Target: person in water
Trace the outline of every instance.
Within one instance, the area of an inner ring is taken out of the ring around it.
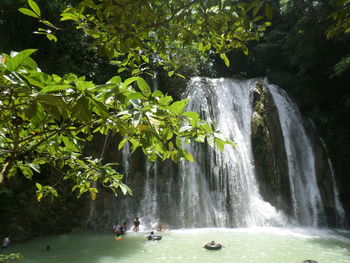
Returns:
[[[138,217],[136,217],[134,221],[134,225],[133,230],[134,232],[138,232],[139,230],[139,226],[141,222],[140,221]]]
[[[120,226],[117,222],[113,227],[113,232],[118,235],[121,235],[122,227],[123,226]]]
[[[148,240],[153,240],[156,236],[153,231],[151,231],[149,237],[148,235]]]
[[[122,226],[121,227],[121,235],[125,235],[126,233],[127,226],[126,222],[123,222]]]
[[[210,247],[214,248],[212,247],[220,247],[220,248],[225,246],[222,246],[222,244],[214,242],[216,241],[211,241],[211,242],[206,243],[202,246],[205,248]]]
[[[207,245],[214,246],[218,244],[214,241],[212,241],[207,243],[203,246]]]
[[[10,235],[7,235],[3,240],[2,248],[3,246],[3,248],[7,248],[9,246],[10,242]]]
[[[159,232],[163,232],[165,230],[163,226],[161,225],[160,224],[157,230]]]

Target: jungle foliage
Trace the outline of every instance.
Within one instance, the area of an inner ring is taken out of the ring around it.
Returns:
[[[235,145],[219,134],[217,127],[202,120],[197,113],[184,111],[188,101],[173,101],[172,97],[158,90],[153,91],[143,76],[151,70],[154,65],[163,67],[171,77],[177,67],[175,61],[176,51],[187,46],[204,53],[210,50],[219,54],[227,66],[230,65],[225,53],[233,49],[240,49],[247,54],[246,41],[258,39],[270,23],[265,20],[262,12],[268,17],[273,17],[269,3],[255,0],[250,2],[173,0],[165,4],[161,1],[136,1],[82,0],[73,4],[63,1],[67,8],[61,14],[61,21],[74,21],[68,25],[83,30],[84,34],[80,34],[81,43],[71,44],[87,48],[94,54],[106,55],[110,64],[114,65],[118,73],[131,69],[120,76],[114,76],[104,83],[96,83],[86,78],[94,78],[94,71],[90,76],[82,77],[70,72],[64,75],[48,74],[41,70],[32,55],[37,49],[25,49],[19,52],[3,53],[1,58],[0,97],[0,148],[0,182],[3,186],[10,177],[21,176],[30,179],[41,172],[41,167],[48,165],[55,168],[64,180],[69,179],[74,182],[73,191],[77,190],[78,196],[88,191],[94,200],[98,191],[93,182],[97,181],[116,192],[119,188],[124,194],[132,191],[121,181],[122,175],[117,172],[113,163],[104,163],[102,159],[83,155],[84,144],[93,138],[95,134],[118,134],[123,138],[118,147],[119,151],[127,141],[134,152],[139,147],[152,162],[158,157],[164,160],[169,158],[176,162],[182,159],[193,161],[192,155],[183,148],[183,143],[187,143],[191,140],[208,143],[221,149],[227,144]],[[47,19],[38,4],[32,0],[28,0],[28,7],[19,7],[19,12],[37,20],[41,26],[34,33],[45,36],[55,42],[59,41],[56,35],[64,29]],[[57,196],[57,190],[51,185],[43,185],[36,181],[38,200],[47,195]],[[42,2],[46,8],[55,7],[62,7],[62,2],[54,1],[46,5]]]

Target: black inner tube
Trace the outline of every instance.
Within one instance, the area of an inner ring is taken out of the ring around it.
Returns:
[[[222,245],[220,244],[215,244],[213,245],[209,243],[206,243],[204,247],[209,250],[217,250],[222,248]]]
[[[162,236],[160,236],[154,235],[156,236],[151,237],[153,236],[148,236],[148,240],[161,240],[162,238]]]

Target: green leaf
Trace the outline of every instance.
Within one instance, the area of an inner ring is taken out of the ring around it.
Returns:
[[[91,121],[92,113],[90,109],[89,108],[89,104],[87,99],[83,97],[77,101],[73,108],[73,116],[78,119],[84,121],[88,122]]]
[[[39,92],[42,93],[46,93],[56,91],[66,90],[72,86],[69,85],[51,85],[47,86]]]
[[[79,149],[76,145],[72,140],[72,138],[65,136],[61,136],[66,148],[70,151],[73,151],[78,152],[79,150]]]
[[[142,54],[142,59],[147,63],[149,63],[149,58],[147,56],[143,55]]]
[[[207,140],[208,144],[212,147],[214,147],[215,143],[215,139],[214,136],[210,135],[208,137],[207,135]]]
[[[225,142],[220,139],[216,138],[215,139],[215,144],[217,148],[221,151],[222,151],[224,150]]]
[[[33,103],[29,109],[28,108],[29,114],[28,118],[29,117],[31,117],[30,119],[33,125],[34,125],[37,127],[42,124],[46,116],[46,113],[45,113],[43,108],[41,104],[37,103]]]
[[[192,126],[185,126],[181,127],[179,131],[180,133],[185,131],[189,131],[192,130]]]
[[[25,15],[31,16],[35,18],[39,18],[39,16],[31,10],[26,8],[20,8],[17,10]]]
[[[126,88],[127,87],[134,82],[138,80],[139,77],[132,77],[127,79],[126,79],[123,84],[123,86],[122,84],[123,88]]]
[[[221,53],[220,56],[222,60],[224,60],[225,65],[228,67],[229,67],[230,63],[228,58],[227,57],[225,53]]]
[[[170,104],[173,100],[174,99],[170,96],[163,96],[165,97],[161,97],[159,100],[159,102],[161,105],[165,105],[166,106]]]
[[[31,179],[33,175],[33,171],[28,167],[21,165],[19,167],[24,176],[30,179]]]
[[[186,79],[186,77],[178,73],[176,73],[174,74],[184,79]]]
[[[180,150],[182,155],[185,159],[186,160],[192,162],[194,162],[194,158],[193,157],[190,153],[185,150]]]
[[[51,34],[46,34],[46,37],[51,41],[57,42],[57,37],[55,35]]]
[[[36,49],[27,49],[20,52],[15,56],[5,61],[6,66],[9,71],[17,71],[25,62],[30,56],[30,55],[36,51]]]
[[[185,116],[189,118],[195,119],[199,119],[199,114],[196,112],[187,111],[181,114],[181,115]]]
[[[261,8],[263,3],[262,2],[258,2],[258,3],[254,8],[252,14],[253,12],[253,16],[256,16],[259,11]]]
[[[119,187],[123,193],[125,195],[126,195],[128,191],[126,187],[124,186],[126,185],[120,184]]]
[[[76,14],[70,13],[63,13],[61,14],[62,18],[61,16],[61,21],[69,20],[78,21],[79,19],[79,18]]]
[[[38,16],[39,17],[41,16],[41,12],[39,6],[32,0],[28,0],[28,3],[29,5],[32,9]]]
[[[152,94],[153,97],[162,97],[165,95],[159,90],[155,90]]]
[[[185,108],[187,105],[188,104],[188,100],[186,98],[185,100],[177,101],[173,103],[168,107],[170,111],[176,114],[178,114],[182,113]]]
[[[38,173],[40,173],[40,166],[36,164],[30,163],[27,165],[32,169]]]
[[[134,69],[131,73],[131,75],[138,75],[140,72],[140,70],[138,69]]]
[[[107,83],[107,84],[110,83],[117,84],[118,86],[121,82],[121,77],[119,76],[115,76],[111,78]]]
[[[134,92],[136,93],[131,93],[128,97],[128,99],[133,100],[141,99],[145,99],[145,95],[143,95],[143,94],[139,92]]]
[[[93,106],[93,109],[99,116],[107,118],[109,115],[108,109],[107,108],[105,104],[99,101],[95,100],[91,98],[89,100]]]
[[[124,139],[120,142],[118,146],[118,150],[121,150],[125,144],[127,141],[128,143],[128,139],[126,138]]]
[[[273,16],[273,11],[271,6],[270,3],[266,2],[265,5],[265,14],[268,19],[272,20]]]
[[[43,190],[42,189],[42,185],[38,183],[36,183],[36,186],[39,191]]]
[[[151,94],[151,90],[149,86],[145,80],[143,78],[139,77],[138,76],[137,81],[138,86],[142,93],[146,95],[147,97]]]
[[[132,190],[126,185],[122,183],[120,183],[119,186],[121,189],[124,195],[128,193],[131,195],[132,195]]]

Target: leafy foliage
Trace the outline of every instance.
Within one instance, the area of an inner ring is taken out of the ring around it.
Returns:
[[[22,255],[19,253],[13,253],[9,254],[0,254],[0,262],[3,263],[8,263],[15,262],[15,261],[20,259],[21,257],[22,259]]]
[[[20,174],[29,179],[41,171],[40,167],[45,164],[61,169],[65,179],[73,180],[75,184],[73,188],[80,195],[89,191],[92,198],[96,197],[97,190],[92,183],[98,181],[115,192],[119,188],[123,193],[132,192],[121,180],[122,176],[114,168],[116,164],[102,164],[101,160],[83,156],[83,145],[86,140],[91,140],[96,133],[104,134],[117,133],[124,138],[117,148],[121,149],[128,140],[133,151],[140,147],[152,162],[158,157],[164,160],[170,158],[177,163],[181,159],[193,161],[193,156],[182,147],[183,142],[187,143],[192,139],[203,143],[207,139],[215,142],[222,148],[224,144],[234,144],[219,135],[208,123],[200,119],[198,114],[184,111],[188,101],[176,101],[159,91],[153,91],[142,77],[133,77],[123,81],[118,75],[102,85],[97,85],[73,74],[68,74],[62,77],[54,74],[49,75],[39,70],[35,61],[30,56],[36,50],[28,49],[11,56],[3,54],[0,69],[0,161],[1,165],[0,182],[3,182],[6,178]],[[48,194],[58,195],[54,188],[37,183],[37,200]]]
[[[83,0],[77,6],[67,8],[62,14],[62,20],[72,20],[76,22],[79,28],[83,29],[85,33],[93,39],[90,48],[95,48],[105,54],[117,64],[122,72],[127,68],[131,69],[133,74],[139,74],[148,70],[150,63],[161,65],[167,70],[173,70],[177,66],[174,59],[177,50],[190,45],[202,52],[213,51],[220,54],[226,65],[230,65],[225,53],[233,49],[241,49],[246,55],[248,51],[245,41],[258,40],[263,32],[271,23],[266,21],[259,11],[265,6],[266,17],[272,17],[271,7],[268,2],[256,0],[248,2],[235,2],[227,0],[211,0],[207,1],[193,0],[149,1],[128,0],[118,2],[107,0],[92,1],[88,0]]]
[[[35,49],[24,50],[17,54],[3,54],[1,59],[0,94],[0,184],[12,176],[21,175],[29,179],[41,172],[43,165],[49,165],[61,171],[63,179],[68,179],[74,182],[73,190],[78,192],[78,196],[88,191],[94,200],[98,191],[93,182],[97,181],[116,192],[119,188],[124,194],[131,191],[122,181],[122,175],[117,172],[114,163],[104,164],[101,159],[95,159],[83,154],[84,144],[98,133],[103,135],[118,134],[123,138],[118,147],[120,150],[126,142],[130,143],[133,152],[139,147],[152,162],[158,157],[164,160],[169,158],[176,162],[182,159],[193,161],[193,157],[182,146],[192,140],[209,143],[223,149],[225,144],[235,145],[230,141],[221,137],[217,128],[200,119],[198,114],[185,111],[187,100],[173,101],[172,97],[159,91],[152,91],[148,84],[140,75],[145,72],[153,65],[160,65],[166,70],[176,69],[176,52],[186,47],[204,53],[210,50],[219,53],[226,65],[230,63],[225,53],[233,49],[241,49],[247,55],[246,41],[259,39],[262,33],[270,23],[264,21],[263,11],[270,20],[272,16],[271,8],[267,2],[255,0],[250,2],[215,1],[179,0],[167,1],[126,1],[118,2],[107,0],[81,0],[75,7],[69,6],[62,14],[62,21],[70,20],[75,22],[78,29],[83,29],[86,36],[91,37],[90,49],[99,51],[108,56],[112,63],[118,66],[120,72],[130,68],[133,77],[123,79],[117,75],[105,83],[98,85],[72,73],[61,76],[42,72],[31,57]],[[57,41],[55,33],[61,29],[44,18],[43,12],[35,1],[28,0],[28,8],[18,8],[19,12],[37,19],[46,28],[40,28],[34,33],[46,35],[49,40]],[[36,182],[38,201],[47,195],[58,196],[54,187]],[[169,71],[169,76],[173,75],[175,71]]]
[[[331,38],[337,35],[346,33],[350,33],[350,1],[348,0],[336,0],[332,1],[336,7],[336,8],[328,17],[328,18],[333,20],[333,21],[332,25],[328,28],[327,33],[327,38]]]

